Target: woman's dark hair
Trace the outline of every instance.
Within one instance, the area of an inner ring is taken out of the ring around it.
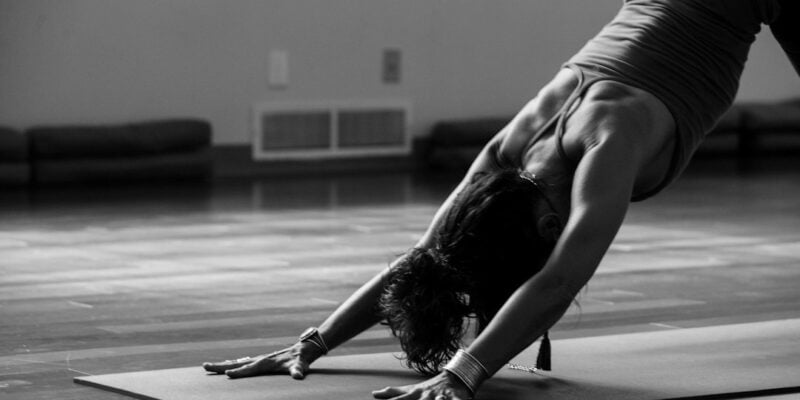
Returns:
[[[554,213],[542,190],[542,183],[523,171],[510,169],[491,173],[479,174],[462,190],[435,229],[434,245],[429,248],[413,248],[406,253],[390,272],[379,303],[380,311],[403,348],[408,366],[426,374],[434,374],[459,348],[466,329],[464,322],[467,316],[477,319],[477,330],[482,330],[517,287],[542,268],[555,244],[555,237],[540,237],[537,225],[542,209]]]

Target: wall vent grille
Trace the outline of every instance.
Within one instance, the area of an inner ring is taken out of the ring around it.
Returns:
[[[318,104],[261,103],[254,106],[253,127],[253,158],[258,160],[295,159],[371,156],[379,155],[406,154],[410,153],[410,141],[408,128],[410,121],[410,105],[403,101],[382,101],[340,102]]]

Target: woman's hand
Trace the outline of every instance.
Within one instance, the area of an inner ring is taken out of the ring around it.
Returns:
[[[459,379],[444,371],[425,381],[415,385],[410,385],[398,387],[389,387],[373,392],[373,396],[378,399],[411,400],[466,400],[471,399],[471,395],[466,387]]]
[[[203,368],[207,371],[219,374],[225,374],[232,379],[262,375],[288,373],[293,379],[303,379],[309,369],[309,365],[321,355],[321,350],[311,343],[303,343],[299,342],[292,346],[273,353],[252,357],[247,357],[235,360],[230,360],[214,363],[204,363]]]

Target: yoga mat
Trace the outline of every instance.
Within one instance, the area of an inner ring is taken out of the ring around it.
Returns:
[[[505,368],[483,385],[476,399],[603,399],[630,400],[696,398],[740,398],[745,395],[800,393],[800,319],[786,320],[562,340],[553,340],[553,371],[532,373]],[[266,376],[232,380],[223,375],[210,375],[198,367],[136,372],[75,378],[76,382],[144,399],[182,400],[235,398],[239,400],[262,399],[331,399],[335,400],[370,399],[372,390],[418,382],[422,378],[404,367],[393,353],[325,357],[317,361],[304,381],[296,381],[286,376]],[[538,348],[535,344],[511,361],[517,364],[534,365]]]

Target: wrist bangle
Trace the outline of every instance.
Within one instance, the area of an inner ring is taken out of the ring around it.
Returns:
[[[327,354],[329,350],[327,345],[316,327],[309,327],[299,338],[299,342],[310,342],[312,343],[322,350],[323,355]]]
[[[473,397],[481,383],[489,377],[488,372],[481,362],[461,348],[452,359],[447,363],[443,369],[451,373],[464,383],[470,392]]]

